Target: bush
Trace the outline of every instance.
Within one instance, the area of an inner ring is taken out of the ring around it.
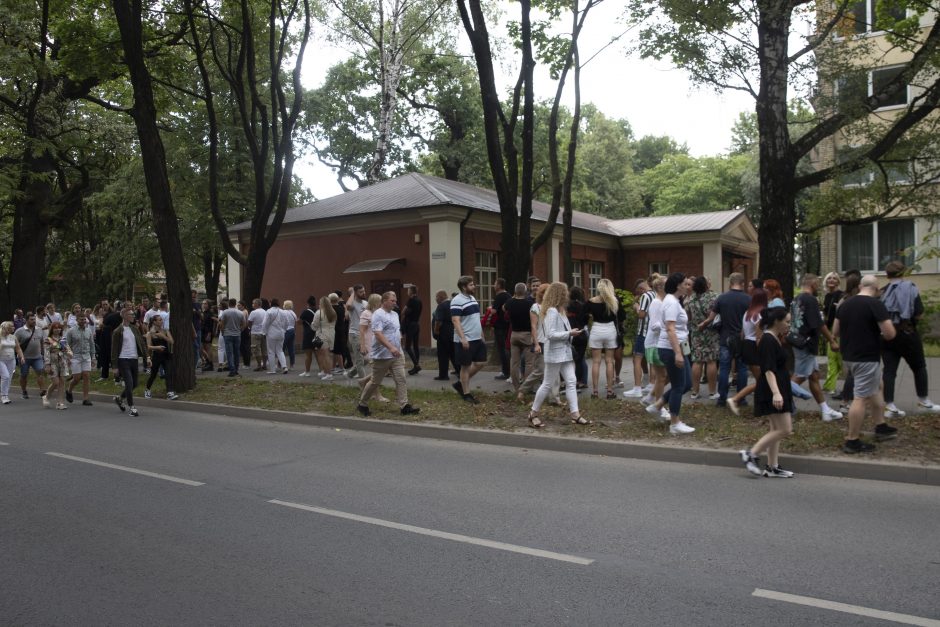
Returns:
[[[634,313],[633,308],[635,298],[633,293],[627,290],[617,289],[616,292],[621,305],[626,313],[626,319],[623,324],[623,334],[625,341],[625,345],[636,336],[638,319]]]

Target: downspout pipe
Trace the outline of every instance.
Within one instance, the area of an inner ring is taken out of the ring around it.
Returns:
[[[463,263],[464,265],[465,228],[474,211],[474,208],[469,208],[465,217],[460,223],[459,230],[459,234],[460,244],[459,248],[460,262],[460,271],[461,275],[465,275]]]

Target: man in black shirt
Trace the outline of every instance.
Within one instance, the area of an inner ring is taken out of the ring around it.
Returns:
[[[511,346],[511,355],[510,374],[514,391],[518,394],[522,379],[522,365],[526,373],[533,372],[535,357],[530,312],[532,304],[528,297],[526,284],[520,282],[515,285],[513,297],[505,304],[504,308],[508,315],[511,332],[510,340]]]
[[[502,371],[494,377],[498,380],[505,380],[509,378],[510,361],[506,346],[506,342],[509,329],[509,322],[503,306],[510,300],[510,294],[505,290],[506,280],[500,277],[495,280],[494,287],[495,296],[492,304],[493,312],[494,341],[496,352],[499,357]]]
[[[422,303],[418,296],[418,287],[412,284],[407,286],[408,299],[401,315],[402,329],[404,337],[404,350],[413,363],[413,368],[408,371],[408,375],[414,375],[421,371],[419,342],[420,332],[420,323],[423,307]]]
[[[745,291],[745,276],[736,272],[729,275],[729,290],[721,294],[715,301],[709,315],[697,328],[702,332],[720,316],[720,341],[718,387],[719,398],[716,403],[719,407],[725,406],[729,388],[729,377],[733,355],[728,343],[730,338],[739,338],[742,330],[743,317],[750,305],[750,298]],[[738,390],[742,390],[747,385],[748,371],[743,359],[739,358],[735,360],[737,370],[736,383]]]
[[[842,450],[847,453],[872,452],[876,446],[860,441],[861,426],[868,404],[875,424],[875,438],[880,441],[896,437],[897,429],[886,424],[884,417],[884,401],[881,389],[881,340],[890,341],[895,337],[895,330],[887,310],[878,297],[878,286],[876,277],[872,275],[862,276],[858,295],[849,298],[838,307],[832,333],[841,338],[841,350],[846,368],[854,379],[854,397],[848,415],[848,430]]]
[[[826,422],[843,418],[842,413],[829,407],[825,399],[820,382],[818,365],[816,357],[818,353],[820,335],[824,336],[832,350],[838,350],[838,345],[823,320],[817,295],[818,289],[818,277],[813,274],[805,274],[801,281],[801,293],[794,298],[793,308],[797,313],[793,315],[792,329],[805,339],[805,344],[801,347],[794,345],[793,350],[794,357],[793,382],[799,385],[808,380],[811,394],[819,405],[822,418]]]
[[[444,381],[449,380],[448,371],[448,363],[453,364],[455,371],[457,367],[454,359],[454,344],[452,340],[454,331],[450,310],[450,300],[445,290],[439,290],[435,296],[437,306],[434,312],[432,322],[432,335],[437,344],[437,353],[439,373],[435,380]]]

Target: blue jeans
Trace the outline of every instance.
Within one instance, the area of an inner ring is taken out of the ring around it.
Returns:
[[[668,403],[671,416],[676,417],[680,415],[682,396],[692,388],[690,360],[687,356],[684,360],[684,364],[681,368],[675,365],[675,352],[671,349],[658,348],[659,358],[665,366],[670,383],[670,388],[664,395],[662,399]]]
[[[725,405],[729,389],[729,377],[731,368],[732,356],[731,352],[728,347],[723,344],[720,346],[719,363],[718,386],[719,399],[716,403],[720,406]],[[747,385],[748,375],[748,369],[742,358],[736,359],[737,371],[737,389],[741,390]]]
[[[230,372],[238,373],[240,354],[240,335],[233,336],[224,336],[225,350],[226,359]]]
[[[295,366],[295,329],[291,328],[286,330],[284,340],[283,349],[286,356],[291,367]]]

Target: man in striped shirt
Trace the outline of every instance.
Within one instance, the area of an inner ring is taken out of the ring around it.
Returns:
[[[470,392],[470,379],[486,364],[487,358],[486,348],[483,338],[479,303],[474,296],[476,286],[473,278],[469,276],[461,276],[456,283],[460,292],[451,299],[451,316],[454,326],[455,360],[460,368],[460,381],[453,384],[454,389],[461,395],[464,400],[473,404],[479,403]]]
[[[645,360],[645,348],[644,344],[649,325],[648,311],[655,294],[650,288],[646,280],[638,279],[634,290],[635,298],[633,306],[638,319],[637,330],[633,345],[633,362],[634,388],[624,393],[625,398],[639,398],[643,396],[642,381],[643,374],[647,367]]]

